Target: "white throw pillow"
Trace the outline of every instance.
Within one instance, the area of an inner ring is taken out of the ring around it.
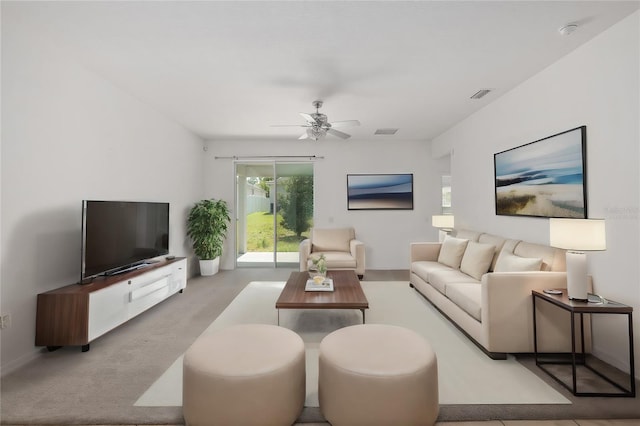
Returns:
[[[491,244],[480,243],[469,241],[463,256],[460,267],[460,271],[478,280],[488,271],[495,253],[495,246]]]
[[[503,251],[502,251],[499,256],[494,269],[494,272],[517,272],[540,271],[542,264],[542,258],[528,258],[522,257]]]
[[[456,269],[460,268],[460,264],[466,248],[468,241],[469,240],[446,236],[441,246],[438,258],[438,262]]]

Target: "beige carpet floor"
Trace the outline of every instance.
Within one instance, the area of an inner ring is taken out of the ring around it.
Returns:
[[[77,348],[66,347],[50,353],[43,348],[39,357],[21,368],[2,377],[0,387],[0,418],[3,425],[24,424],[126,425],[145,424],[179,425],[183,423],[181,406],[143,407],[133,405],[140,397],[177,359],[251,281],[285,281],[292,270],[280,269],[239,269],[232,271],[224,271],[213,277],[198,277],[190,279],[184,294],[175,295],[136,318],[91,343],[91,351],[83,353]],[[572,404],[456,404],[441,405],[439,421],[472,421],[495,419],[640,419],[640,398],[575,398],[540,371],[528,357],[517,360],[569,400]],[[408,279],[408,271],[367,271],[365,281],[395,281]],[[323,420],[318,408],[309,407],[301,414],[300,422],[317,422]]]
[[[361,282],[371,308],[366,313],[367,323],[391,324],[409,328],[424,336],[438,356],[439,394],[441,404],[571,404],[568,400],[512,357],[506,360],[492,360],[431,306],[427,301],[408,286],[406,281]],[[280,324],[298,333],[305,340],[307,365],[307,393],[305,407],[318,407],[317,385],[318,381],[318,349],[323,338],[331,332],[340,328],[362,323],[362,316],[358,310],[282,310],[280,314]],[[225,310],[202,334],[208,334],[232,325],[249,323],[276,324],[277,314],[274,305],[284,286],[284,282],[252,282],[247,285]],[[136,406],[182,406],[182,359],[180,356],[136,402]]]

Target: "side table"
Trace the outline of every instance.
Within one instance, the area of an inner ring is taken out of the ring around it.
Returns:
[[[608,300],[602,303],[592,303],[568,299],[566,289],[559,289],[563,294],[556,295],[532,290],[533,312],[534,348],[536,365],[569,390],[576,396],[636,397],[634,360],[632,307],[616,302]],[[628,320],[629,354],[630,369],[629,378],[629,387],[622,386],[587,364],[587,359],[584,346],[584,323],[583,314],[618,314],[627,315]],[[550,303],[570,313],[571,327],[571,361],[566,362],[556,361],[541,361],[538,351],[538,345],[536,321],[536,300]],[[607,392],[578,392],[577,385],[577,368],[578,364],[585,367],[621,391],[617,393]],[[572,364],[572,386],[570,386],[544,366],[560,364]],[[576,347],[575,316],[579,314],[580,326],[581,347],[578,353]]]

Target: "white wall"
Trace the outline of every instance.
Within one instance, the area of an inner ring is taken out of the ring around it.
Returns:
[[[639,245],[640,239],[639,214],[640,184],[638,169],[640,163],[639,140],[640,13],[635,13],[440,136],[433,141],[433,150],[440,154],[452,151],[452,178],[453,200],[456,225],[540,243],[548,243],[548,219],[495,216],[492,154],[582,125],[587,125],[587,178],[589,218],[606,218],[607,251],[588,254],[590,272],[594,278],[595,291],[608,298],[633,306],[635,311],[635,364],[640,365],[640,293]],[[623,318],[610,319],[599,317],[594,320],[595,352],[605,360],[629,371],[627,332]]]
[[[209,141],[205,164],[207,197],[221,198],[233,205],[234,195],[234,160],[214,158],[227,156],[294,155],[314,155],[325,158],[315,160],[314,173],[315,177],[314,224],[318,227],[355,226],[357,238],[366,243],[366,256],[367,269],[408,269],[409,245],[411,241],[432,241],[437,238],[437,231],[431,227],[431,215],[440,213],[441,175],[449,173],[449,159],[430,160],[429,144],[425,142],[395,142],[390,138],[367,141],[342,141],[329,138],[321,141],[289,141],[285,142],[263,141]],[[414,210],[377,211],[347,211],[346,175],[352,173],[414,173]],[[233,237],[227,239],[227,245],[222,261],[222,268],[230,269],[234,268],[234,256]],[[234,235],[236,229],[232,227],[229,235]]]
[[[38,39],[13,19],[9,9],[3,8],[2,25],[2,148],[1,181],[2,187],[1,212],[1,313],[12,315],[12,327],[2,330],[1,366],[3,375],[37,355],[42,349],[34,347],[36,294],[76,282],[80,276],[81,199],[108,199],[170,202],[170,251],[177,256],[191,254],[186,240],[184,223],[189,206],[203,195],[203,144],[200,139],[72,60],[48,40]]]

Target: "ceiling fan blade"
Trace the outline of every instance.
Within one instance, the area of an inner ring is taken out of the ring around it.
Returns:
[[[338,137],[342,139],[347,139],[351,137],[352,136],[348,134],[334,129],[332,128],[330,128],[326,130],[327,132],[328,133]]]
[[[308,135],[306,132],[302,134],[298,139],[301,140],[308,139]]]
[[[310,114],[304,113],[299,113],[307,122],[311,123],[315,123],[316,121]]]
[[[296,125],[270,125],[270,127],[308,127],[308,125],[302,124],[304,125],[299,125],[300,124]]]
[[[343,121],[338,121],[332,122],[330,123],[332,127],[339,127],[356,126],[360,126],[360,122],[357,120],[347,120]]]

